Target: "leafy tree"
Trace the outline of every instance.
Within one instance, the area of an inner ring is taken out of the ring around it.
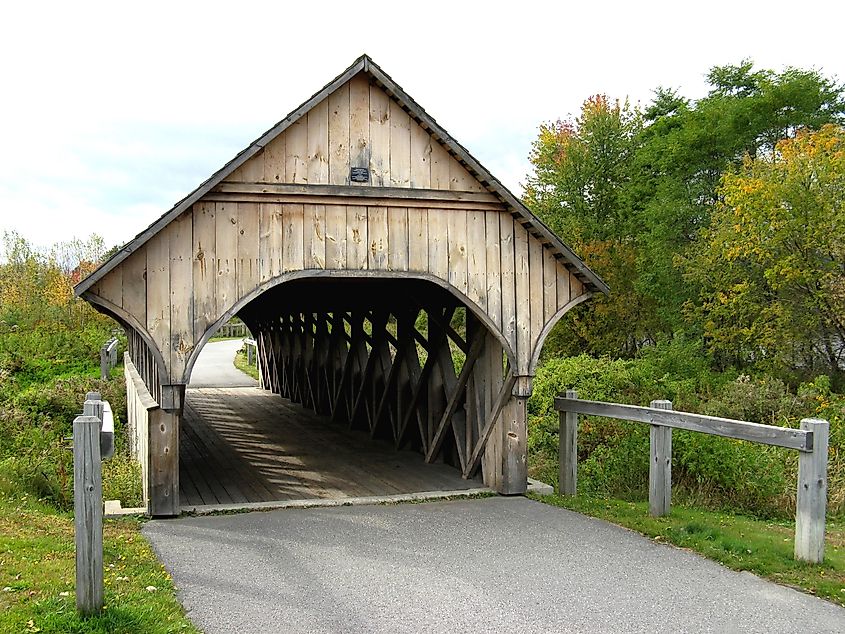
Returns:
[[[723,174],[711,225],[702,231],[699,249],[684,262],[688,278],[702,289],[697,303],[688,303],[688,315],[701,322],[712,347],[725,361],[742,365],[761,364],[782,371],[824,371],[842,379],[845,359],[845,128],[828,123],[817,132],[802,132],[777,144],[773,154],[747,157],[739,169]]]
[[[651,340],[649,317],[654,311],[643,306],[644,299],[636,291],[631,273],[637,260],[636,246],[632,238],[633,198],[633,162],[642,125],[641,114],[627,103],[611,102],[605,95],[596,95],[585,101],[578,118],[542,125],[530,157],[535,170],[529,177],[525,195],[526,202],[541,218],[574,247],[597,273],[605,278],[613,290],[612,296],[597,298],[589,308],[578,307],[550,338],[547,349],[573,353],[588,352],[620,355],[634,353],[643,342]],[[628,328],[618,328],[624,322]]]
[[[745,60],[739,64],[712,68],[707,76],[710,90],[706,97],[691,105],[673,91],[659,88],[652,104],[645,110],[643,131],[638,146],[636,161],[640,215],[638,219],[639,289],[659,303],[661,321],[669,332],[690,327],[682,321],[682,305],[698,296],[698,290],[682,277],[678,261],[694,250],[701,230],[709,225],[711,211],[719,201],[718,189],[722,172],[742,163],[743,157],[771,157],[778,140],[793,137],[801,129],[817,129],[827,123],[842,122],[845,111],[842,86],[817,72],[789,68],[780,73],[754,69],[751,61]]]

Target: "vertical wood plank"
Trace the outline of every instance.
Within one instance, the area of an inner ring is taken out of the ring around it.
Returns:
[[[311,184],[329,184],[329,142],[328,119],[328,99],[323,99],[308,112],[307,119],[307,182]]]
[[[559,260],[556,263],[557,278],[556,282],[557,286],[556,292],[557,298],[557,304],[559,309],[565,306],[570,300],[570,272]]]
[[[533,354],[543,328],[545,307],[544,298],[544,282],[543,278],[545,262],[542,244],[537,240],[529,236],[529,282],[530,326],[530,338],[531,354]]]
[[[237,234],[238,264],[237,268],[238,292],[238,298],[245,296],[258,285],[259,275],[258,253],[259,249],[259,204],[240,202],[238,206],[238,230]]]
[[[347,268],[354,270],[362,270],[367,269],[368,257],[367,207],[349,205],[346,209],[347,227]]]
[[[199,202],[193,206],[193,243],[192,247],[193,263],[194,340],[198,343],[206,331],[216,319],[216,280],[217,276],[215,226],[215,202]]]
[[[671,473],[672,451],[672,427],[650,425],[650,458],[649,481],[649,509],[650,515],[657,517],[669,514],[671,505]],[[662,400],[654,400],[649,404],[653,409],[672,410],[672,401]]]
[[[503,468],[502,487],[499,492],[505,495],[521,495],[526,491],[527,485],[527,398],[522,396],[512,396],[502,413],[504,423]]]
[[[170,223],[170,243],[169,247],[170,263],[170,298],[171,378],[175,381],[181,381],[187,363],[187,359],[194,347],[194,316],[192,279],[193,265],[192,251],[193,243],[193,229],[192,212],[182,214]]]
[[[432,189],[446,190],[450,190],[450,178],[449,165],[452,158],[440,143],[433,141],[431,143],[431,156],[430,185]]]
[[[123,308],[137,319],[140,324],[147,325],[146,309],[147,301],[147,280],[146,269],[147,263],[146,254],[144,250],[131,253],[121,266],[123,270]]]
[[[451,155],[448,162],[449,174],[449,180],[450,184],[449,189],[456,191],[478,191],[479,187],[477,187],[475,178]]]
[[[284,204],[283,209],[284,235],[283,270],[285,272],[302,270],[304,265],[304,240],[303,236],[304,218],[303,204]]]
[[[169,252],[170,227],[169,224],[146,244],[148,293],[147,298],[147,329],[153,339],[159,347],[169,372],[170,366],[170,260]]]
[[[216,204],[215,221],[215,235],[217,258],[217,278],[216,291],[217,309],[216,313],[218,317],[230,308],[236,300],[237,288],[237,245],[238,241],[237,226],[237,203],[218,203]]]
[[[307,183],[308,171],[307,162],[308,146],[308,134],[307,117],[303,117],[297,121],[286,130],[286,180],[290,183]]]
[[[350,86],[347,82],[328,97],[329,121],[329,183],[336,185],[348,185],[350,168]]]
[[[824,549],[827,493],[827,470],[829,435],[829,422],[821,419],[803,419],[799,427],[803,430],[813,432],[813,452],[799,452],[799,463],[794,554],[796,559],[821,564],[824,560]]]
[[[385,92],[375,85],[370,85],[370,170],[371,184],[375,186],[389,186],[391,181],[390,166],[390,99]]]
[[[408,217],[409,243],[409,270],[421,272],[426,272],[429,270],[428,237],[428,210],[421,208],[411,208],[407,209]]]
[[[448,254],[449,280],[451,284],[465,295],[467,294],[468,279],[467,246],[467,216],[464,212],[448,211],[447,216],[448,238]]]
[[[394,101],[390,99],[389,106],[390,140],[389,146],[390,154],[390,186],[399,187],[405,188],[410,187],[411,177],[411,120],[408,114]]]
[[[149,412],[149,444],[148,449],[150,456],[149,513],[154,516],[175,516],[180,514],[179,499],[179,470],[178,466],[179,452],[179,413],[156,409]]]
[[[304,212],[304,224],[303,228],[304,234],[304,269],[325,269],[326,253],[326,214],[325,205],[306,204],[303,206]]]
[[[346,215],[346,207],[341,205],[326,205],[326,256],[325,264],[327,269],[345,269],[347,264],[346,245],[347,238]]]
[[[444,280],[449,280],[449,260],[448,219],[449,212],[447,210],[431,208],[428,212],[428,233],[429,237],[428,248],[429,259],[428,266],[429,273]]]
[[[98,284],[97,294],[107,300],[119,307],[123,307],[123,267],[119,266],[110,271]]]
[[[349,97],[350,105],[349,110],[350,142],[350,167],[370,167],[370,108],[369,85],[367,78],[362,73],[352,78],[349,83]],[[367,185],[371,183],[362,183],[359,185]],[[358,183],[350,183],[354,186]]]
[[[426,189],[431,188],[431,164],[432,142],[430,134],[414,121],[410,120],[410,186],[413,188],[422,188]]]
[[[265,146],[264,153],[264,170],[263,181],[269,183],[283,183],[288,182],[286,176],[286,165],[287,161],[286,152],[286,143],[287,133],[282,133]]]
[[[543,316],[543,321],[544,325],[550,321],[558,310],[557,291],[557,271],[556,260],[549,250],[543,248],[543,299],[544,303]]]
[[[388,251],[389,247],[388,238],[388,228],[387,209],[384,207],[367,207],[367,227],[369,247],[368,260],[368,268],[372,270],[387,270],[388,266]]]
[[[486,255],[486,271],[487,313],[495,326],[501,329],[502,323],[502,289],[501,266],[500,219],[501,212],[487,211],[485,215]]]
[[[388,243],[389,247],[388,258],[388,266],[391,271],[407,271],[409,267],[409,240],[408,209],[403,207],[387,207],[388,223]]]
[[[516,375],[522,375],[527,374],[532,351],[531,340],[531,292],[529,270],[529,237],[525,228],[519,222],[514,222],[514,275],[516,314],[516,335],[517,343],[516,347],[517,363]]]
[[[259,207],[259,249],[258,253],[260,277],[259,282],[263,283],[281,274],[282,217],[280,205],[273,203],[261,203]]]
[[[244,163],[239,169],[242,173],[241,178],[241,182],[253,183],[262,181],[264,177],[265,165],[265,155],[263,149]]]
[[[468,297],[478,305],[485,313],[488,307],[487,292],[487,260],[486,215],[484,211],[470,211],[466,213],[467,231],[467,263],[468,285]]]
[[[515,258],[514,221],[508,214],[502,213],[500,217],[501,284],[501,290],[502,332],[514,354],[517,354],[517,320],[515,282]],[[513,368],[514,373],[518,370]]]

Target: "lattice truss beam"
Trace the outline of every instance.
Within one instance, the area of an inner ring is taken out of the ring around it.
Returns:
[[[461,306],[411,306],[400,310],[390,309],[314,312],[282,312],[271,318],[244,316],[257,341],[262,386],[339,423],[391,442],[398,449],[420,450],[427,462],[443,461],[460,469],[465,478],[474,477],[480,468],[488,439],[497,427],[496,421],[511,395],[514,379],[498,339],[469,311]]]

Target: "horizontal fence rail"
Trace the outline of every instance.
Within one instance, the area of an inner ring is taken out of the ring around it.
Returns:
[[[555,399],[554,407],[560,414],[559,457],[559,487],[561,495],[577,495],[577,439],[579,414],[650,424],[649,512],[656,517],[669,514],[671,502],[672,429],[680,429],[791,449],[800,451],[796,511],[795,558],[815,563],[823,562],[827,485],[827,467],[829,422],[816,419],[802,419],[800,430],[684,412],[672,411],[672,402],[663,400],[652,401],[650,407],[644,407],[579,399],[576,390],[567,390],[564,395]]]
[[[679,412],[653,407],[646,407],[558,397],[555,401],[555,409],[559,411],[567,411],[579,414],[605,417],[681,429],[803,451],[813,451],[813,431],[787,428],[684,412]]]

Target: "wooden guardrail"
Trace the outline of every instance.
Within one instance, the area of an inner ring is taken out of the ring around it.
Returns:
[[[89,392],[86,396],[82,415],[75,418],[73,422],[74,492],[74,510],[76,562],[76,605],[81,614],[87,615],[101,612],[103,604],[103,505],[102,482],[102,460],[112,457],[114,450],[114,426],[112,412],[108,402],[102,400],[98,392]]]
[[[217,337],[245,337],[248,333],[245,323],[226,323],[218,329],[214,336]]]
[[[257,344],[255,340],[250,338],[245,338],[243,342],[246,353],[248,365],[257,365]]]
[[[559,485],[561,495],[575,495],[577,491],[577,438],[579,414],[606,417],[650,424],[649,512],[655,516],[669,514],[671,502],[672,428],[680,429],[799,450],[799,456],[794,558],[815,563],[823,562],[827,487],[827,467],[829,422],[818,419],[802,419],[800,430],[683,412],[674,412],[670,401],[660,400],[652,401],[649,407],[581,400],[575,390],[567,390],[564,395],[555,399],[555,407],[560,413],[559,460]]]
[[[105,380],[109,378],[111,369],[117,365],[118,353],[118,341],[116,338],[112,338],[103,345],[100,350],[100,358],[101,378]]]

